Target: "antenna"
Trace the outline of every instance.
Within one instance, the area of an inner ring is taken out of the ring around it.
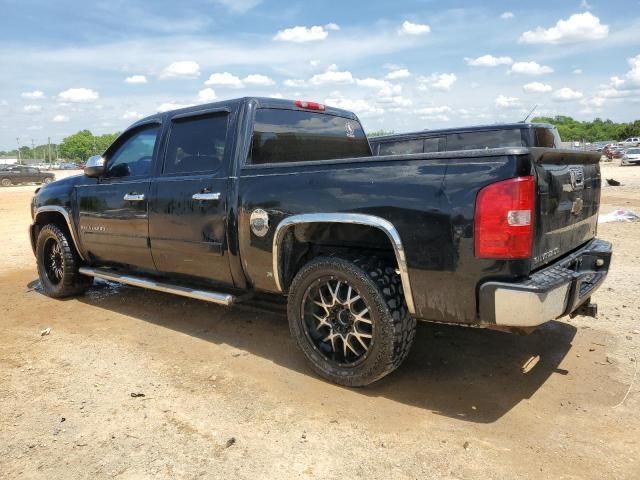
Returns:
[[[526,123],[527,121],[536,109],[537,109],[538,105],[536,104],[529,112],[525,117],[520,123]]]

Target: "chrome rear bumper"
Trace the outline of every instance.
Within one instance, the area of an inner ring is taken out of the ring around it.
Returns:
[[[584,304],[603,282],[608,272],[612,253],[611,243],[598,239],[594,239],[583,247],[552,265],[534,273],[525,281],[514,283],[489,281],[481,285],[479,291],[479,311],[481,324],[513,327],[534,327],[551,320],[570,314]]]

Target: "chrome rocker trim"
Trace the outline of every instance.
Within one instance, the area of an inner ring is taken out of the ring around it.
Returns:
[[[120,274],[107,270],[84,267],[80,267],[79,272],[81,274],[115,282],[143,288],[200,300],[227,306],[231,305],[235,302],[236,297],[230,294],[221,293],[209,291],[198,290],[176,285],[172,285],[138,277]]]
[[[317,214],[303,214],[287,217],[278,224],[273,237],[273,270],[276,287],[279,292],[283,292],[280,267],[280,244],[288,228],[296,224],[315,223],[343,223],[370,226],[382,230],[392,243],[398,266],[408,310],[413,316],[416,312],[410,282],[404,248],[399,234],[393,224],[386,220],[372,215],[349,213],[319,213]]]

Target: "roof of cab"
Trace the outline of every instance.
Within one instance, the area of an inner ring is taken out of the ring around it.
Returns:
[[[357,117],[353,112],[329,106],[325,106],[325,110],[309,110],[295,106],[295,100],[293,100],[265,97],[243,97],[216,102],[195,105],[154,114],[139,120],[126,129],[128,130],[139,125],[152,122],[162,122],[165,118],[172,117],[177,114],[188,114],[218,108],[235,108],[242,104],[254,103],[256,108],[267,108],[311,111],[317,113],[324,113],[353,119],[357,121]]]
[[[393,140],[407,138],[418,138],[442,135],[444,134],[494,130],[503,130],[526,129],[538,127],[547,128],[555,128],[554,125],[546,123],[536,123],[515,122],[511,123],[501,123],[480,125],[461,127],[454,127],[442,129],[424,130],[420,131],[410,132],[373,137],[369,139],[372,143],[386,140]]]

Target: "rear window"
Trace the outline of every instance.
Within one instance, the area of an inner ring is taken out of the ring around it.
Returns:
[[[381,143],[380,145],[378,155],[389,155],[408,154],[423,153],[423,140],[410,140],[391,142]]]
[[[370,147],[364,132],[358,121],[351,119],[322,113],[280,109],[258,109],[256,113],[251,148],[248,161],[252,164],[266,164],[323,160],[367,156],[371,155]]]
[[[534,129],[535,131],[536,145],[537,147],[558,148],[560,147],[560,138],[558,133],[555,128],[550,128],[538,127]]]
[[[493,130],[448,134],[446,137],[446,150],[453,150],[488,149],[490,148],[513,147],[519,147],[523,146],[522,134],[520,129],[506,129],[504,130]]]

